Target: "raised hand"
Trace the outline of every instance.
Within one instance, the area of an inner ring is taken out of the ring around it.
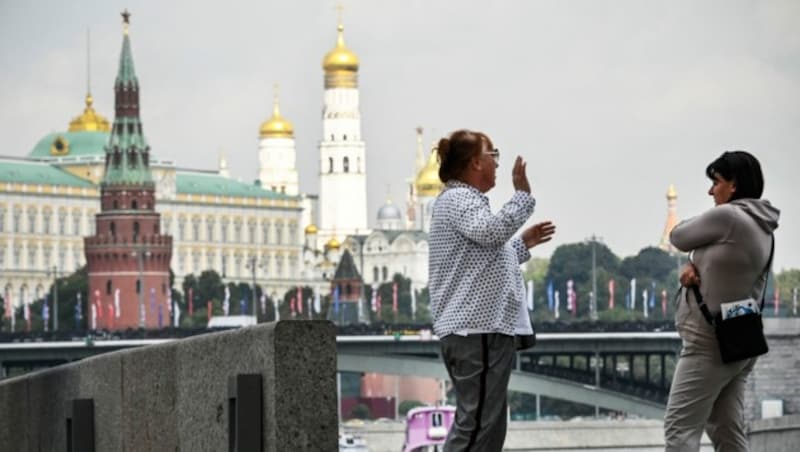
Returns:
[[[530,185],[526,173],[526,162],[520,157],[522,156],[517,156],[514,166],[512,170],[512,180],[515,191],[523,191],[530,194],[531,190]]]
[[[547,242],[551,240],[555,232],[556,226],[550,221],[547,221],[538,223],[526,229],[521,236],[526,247],[531,248],[539,244]]]

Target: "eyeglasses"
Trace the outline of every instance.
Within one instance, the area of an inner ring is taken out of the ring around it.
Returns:
[[[496,163],[499,163],[500,157],[500,151],[496,148],[493,150],[486,153],[491,156]]]

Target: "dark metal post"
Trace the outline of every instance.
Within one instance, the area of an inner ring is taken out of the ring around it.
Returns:
[[[67,436],[67,452],[95,452],[94,427],[93,399],[73,399],[67,406],[66,430]]]
[[[228,421],[229,452],[260,452],[262,448],[263,435],[262,430],[262,378],[260,374],[239,374],[230,378],[228,384],[228,398],[229,402]]]

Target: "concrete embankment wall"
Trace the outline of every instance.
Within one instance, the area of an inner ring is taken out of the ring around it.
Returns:
[[[174,341],[164,344],[110,353],[0,382],[0,451],[67,451],[67,425],[70,418],[73,441],[79,435],[75,399],[90,399],[93,410],[93,443],[95,451],[229,451],[229,434],[232,405],[231,398],[243,385],[232,386],[232,379],[245,374],[260,376],[261,451],[336,450],[338,426],[336,399],[336,333],[332,324],[324,321],[284,321]],[[238,418],[241,430],[254,417],[249,415]],[[242,407],[258,399],[257,395],[236,402]]]

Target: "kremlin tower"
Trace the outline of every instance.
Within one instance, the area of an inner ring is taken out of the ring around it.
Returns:
[[[124,36],[117,77],[115,81],[115,115],[109,139],[105,147],[105,172],[100,184],[101,198],[101,211],[96,216],[96,234],[83,239],[89,278],[88,304],[85,314],[91,328],[95,320],[96,327],[105,329],[154,328],[169,323],[169,268],[172,250],[172,237],[159,233],[160,214],[155,211],[155,185],[149,168],[150,148],[145,139],[139,114],[139,84],[135,73],[128,30],[130,14],[126,11],[122,14],[124,21]],[[87,97],[87,111],[92,107]]]
[[[270,190],[291,195],[299,195],[298,173],[296,167],[296,157],[294,133],[294,128],[291,122],[281,116],[276,85],[274,96],[272,116],[260,126],[259,167],[259,174],[258,179],[263,187]]]
[[[670,234],[673,228],[677,225],[678,221],[676,210],[677,193],[675,189],[674,185],[670,185],[666,194],[668,209],[666,223],[659,246],[659,248],[672,254],[676,251],[670,241]]]

